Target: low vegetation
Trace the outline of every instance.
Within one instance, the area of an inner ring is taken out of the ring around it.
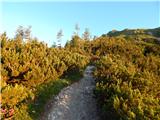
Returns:
[[[150,41],[139,40],[132,38],[128,39],[125,37],[119,36],[115,37],[109,37],[105,36],[99,39],[104,47],[99,47],[101,46],[100,41],[97,45],[98,49],[96,50],[101,56],[99,61],[95,62],[96,68],[97,68],[94,74],[97,79],[97,81],[95,93],[97,97],[98,105],[102,107],[103,115],[104,119],[115,119],[115,120],[119,119],[128,120],[128,119],[149,120],[151,119],[158,120],[160,119],[160,87],[159,89],[160,83],[160,45]],[[146,40],[151,38],[146,38],[143,36]]]
[[[97,103],[100,108],[102,108],[102,119],[114,119],[116,120],[121,119],[125,120],[129,119],[133,120],[136,119],[143,120],[147,120],[151,119],[158,120],[160,119],[160,83],[160,44],[159,40],[160,34],[160,27],[155,29],[141,29],[131,30],[127,29],[120,31],[115,30],[101,36],[91,41],[86,41],[82,40],[78,37],[74,37],[66,47],[72,51],[77,51],[80,53],[87,54],[91,56],[91,63],[95,65],[96,69],[94,75],[96,78],[96,85],[95,94],[97,99]]]
[[[13,39],[9,39],[5,33],[0,36],[1,42],[1,86],[2,84],[1,93],[2,98],[1,103],[2,103],[1,110],[1,115],[2,119],[9,118],[20,119],[24,119],[28,120],[30,119],[34,119],[33,114],[37,114],[34,116],[38,116],[41,108],[50,97],[52,94],[56,94],[64,87],[75,81],[68,79],[67,80],[67,76],[71,76],[71,74],[76,73],[80,74],[88,63],[89,59],[85,56],[80,54],[71,52],[62,48],[61,49],[57,48],[49,48],[45,43],[39,42],[35,39],[29,39],[28,41],[24,41],[21,35],[17,36]],[[37,109],[33,104],[36,101],[40,102]],[[64,80],[59,79],[64,77]]]
[[[91,40],[90,34],[87,29],[81,38],[78,34],[73,35],[72,39],[66,43],[65,48],[58,48],[54,46],[49,47],[44,43],[32,38],[23,39],[23,35],[19,31],[13,40],[7,37],[6,33],[0,34],[1,46],[1,113],[2,119],[10,118],[19,119],[24,119],[28,120],[37,119],[42,112],[44,107],[46,103],[52,96],[57,94],[64,87],[79,79],[83,72],[83,70],[89,63],[96,65],[96,70],[93,72],[96,79],[96,85],[95,94],[97,99],[97,103],[100,108],[102,108],[102,118],[113,119],[131,119],[147,120],[151,119],[156,120],[160,119],[160,64],[160,44],[159,40],[160,34],[160,29],[142,29],[117,31],[115,30]]]

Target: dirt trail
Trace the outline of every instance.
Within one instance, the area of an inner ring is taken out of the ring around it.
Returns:
[[[91,66],[88,66],[85,71],[84,74],[83,78],[80,81],[73,84],[72,85],[65,88],[60,92],[58,96],[57,96],[52,100],[54,101],[51,105],[50,103],[50,108],[48,114],[44,115],[42,119],[41,117],[41,120],[99,120],[99,118],[97,114],[96,102],[93,96],[93,90],[95,87],[95,81],[92,75],[93,69],[95,67]]]

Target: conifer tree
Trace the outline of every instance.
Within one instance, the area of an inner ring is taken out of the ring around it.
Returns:
[[[86,28],[82,36],[83,39],[86,40],[90,40],[91,36],[88,28]]]
[[[27,39],[25,40],[29,40],[31,36],[30,33],[31,35],[31,26],[29,26],[26,28],[22,27],[24,26],[19,26],[16,31],[16,35],[15,38],[19,38],[20,39],[21,37],[22,40]]]
[[[75,24],[75,35],[77,35],[78,37],[79,33],[80,28],[78,24]]]
[[[60,49],[61,47],[61,41],[63,34],[63,32],[61,28],[57,34],[57,39],[58,45],[57,45]]]

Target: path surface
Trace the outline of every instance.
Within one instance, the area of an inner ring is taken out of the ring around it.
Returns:
[[[80,81],[73,84],[72,85],[65,88],[60,92],[58,96],[55,97],[52,104],[50,104],[50,108],[49,111],[47,115],[43,116],[42,120],[99,120],[99,118],[97,114],[96,102],[93,96],[93,90],[95,87],[95,81],[93,77],[92,76],[93,68],[95,67],[91,66],[88,66],[85,71],[83,76],[84,76]]]

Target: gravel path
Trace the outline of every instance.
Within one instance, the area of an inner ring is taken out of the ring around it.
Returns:
[[[50,106],[50,109],[48,109],[47,114],[42,117],[41,120],[99,120],[99,118],[97,114],[96,102],[93,96],[93,90],[95,87],[95,81],[92,75],[92,72],[94,67],[92,66],[88,66],[85,71],[84,74],[84,76],[80,81],[73,84],[72,85],[65,88],[60,92],[58,96],[56,96],[49,106]]]

